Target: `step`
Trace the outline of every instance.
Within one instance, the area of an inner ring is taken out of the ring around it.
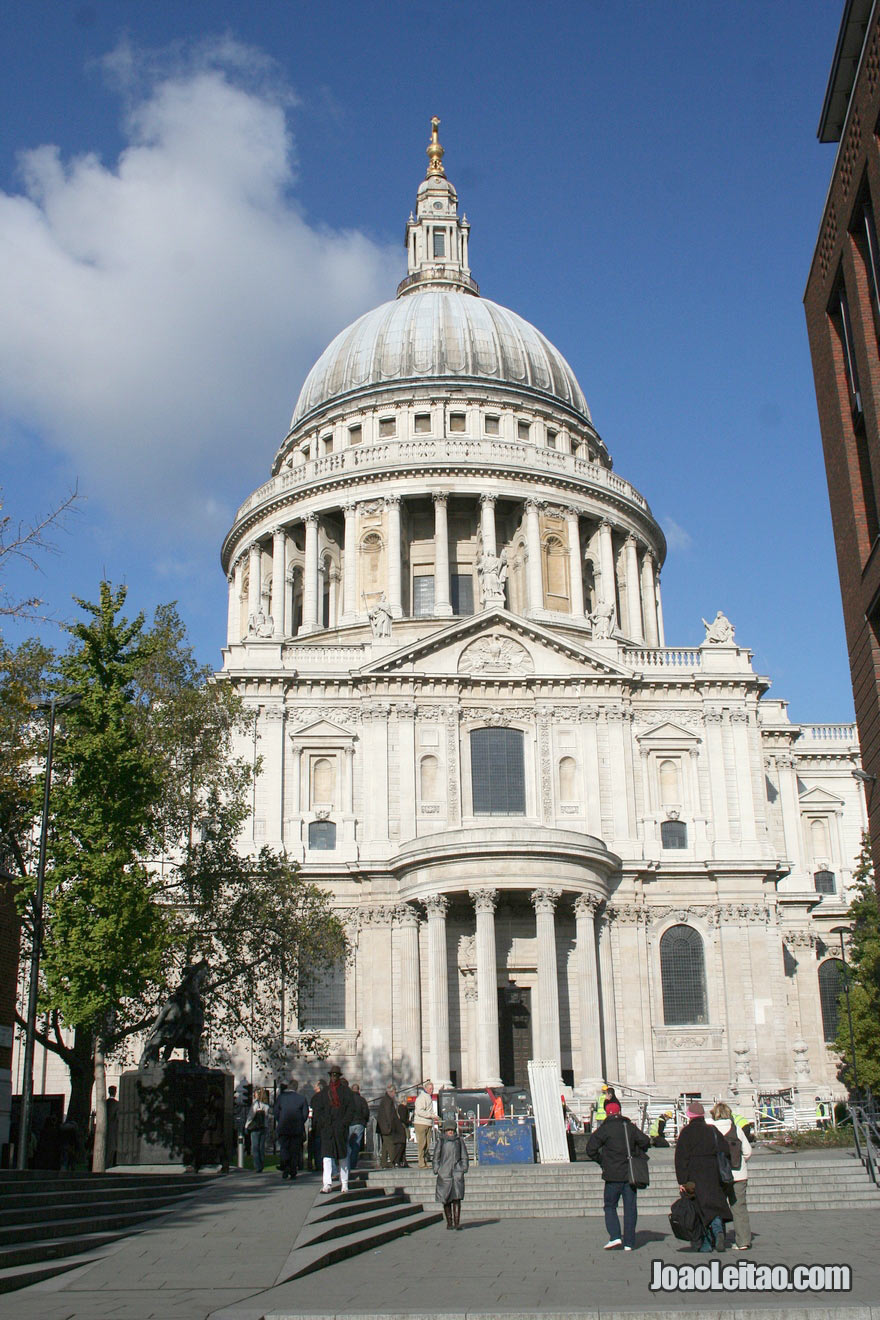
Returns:
[[[369,1229],[381,1229],[387,1225],[402,1222],[424,1213],[423,1207],[418,1204],[404,1203],[405,1204],[365,1212],[354,1220],[312,1221],[305,1225],[301,1236],[298,1240],[298,1249],[305,1249],[318,1243],[349,1236],[354,1232],[359,1232]]]
[[[0,1294],[9,1293],[35,1284],[73,1270],[96,1259],[94,1255],[86,1253],[70,1259],[51,1261],[41,1264],[22,1265],[0,1270]]]
[[[54,1190],[42,1189],[38,1191],[4,1194],[0,1193],[0,1205],[4,1211],[15,1209],[26,1209],[35,1205],[45,1206],[48,1211],[54,1208],[70,1205],[84,1206],[93,1204],[95,1199],[116,1204],[121,1201],[139,1199],[144,1195],[154,1200],[161,1199],[174,1203],[183,1197],[192,1195],[197,1189],[190,1186],[178,1188],[119,1188],[102,1183],[100,1187],[77,1191],[65,1189]]]
[[[11,1268],[59,1259],[75,1254],[95,1251],[118,1240],[125,1235],[123,1231],[102,1233],[86,1233],[70,1237],[50,1239],[40,1239],[16,1246],[0,1248],[0,1269]]]
[[[81,1219],[87,1211],[95,1220],[111,1213],[121,1214],[138,1212],[146,1209],[155,1210],[178,1203],[179,1197],[171,1200],[165,1195],[153,1194],[134,1197],[130,1195],[121,1201],[112,1199],[96,1201],[89,1200],[60,1205],[42,1203],[30,1205],[24,1208],[0,1209],[0,1235],[8,1228],[20,1226]]]
[[[78,1233],[88,1233],[99,1229],[105,1231],[128,1228],[133,1225],[157,1218],[168,1213],[167,1207],[124,1214],[117,1213],[77,1220],[66,1220],[55,1223],[46,1223],[39,1225],[39,1236],[44,1239],[65,1237]],[[34,1225],[19,1226],[0,1229],[0,1246],[9,1246],[33,1241],[35,1237]]]
[[[409,1216],[404,1220],[378,1229],[368,1229],[357,1231],[331,1242],[320,1243],[294,1250],[276,1281],[276,1285],[298,1278],[401,1237],[436,1224],[444,1218],[441,1211],[424,1211],[416,1207],[417,1213]]]
[[[411,1203],[403,1193],[381,1193],[366,1198],[355,1200],[350,1195],[346,1196],[344,1203],[331,1205],[324,1213],[318,1213],[322,1208],[316,1205],[310,1215],[310,1222],[323,1222],[334,1219],[349,1217],[359,1214],[365,1211],[393,1205],[406,1205]]]

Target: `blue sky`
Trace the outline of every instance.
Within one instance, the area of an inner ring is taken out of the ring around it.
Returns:
[[[40,591],[57,618],[71,617],[71,595],[94,596],[101,575],[128,583],[134,609],[176,598],[201,658],[218,664],[227,614],[218,548],[238,504],[266,477],[308,367],[334,333],[368,307],[391,297],[404,265],[403,226],[424,170],[429,116],[441,116],[445,163],[472,224],[471,267],[484,293],[534,322],[572,362],[617,470],[646,495],[671,544],[663,579],[667,643],[692,646],[704,636],[700,620],[723,608],[795,720],[850,720],[852,702],[802,299],[834,152],[814,136],[843,5],[824,0],[580,3],[356,3],[7,0],[0,17],[6,76],[0,85],[0,473],[7,513],[27,520],[78,485],[85,498],[38,574],[21,573],[22,592]]]

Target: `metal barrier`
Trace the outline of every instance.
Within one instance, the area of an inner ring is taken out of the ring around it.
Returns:
[[[856,1154],[875,1186],[880,1187],[880,1128],[876,1111],[869,1110],[863,1106],[850,1104],[848,1108],[852,1121]]]

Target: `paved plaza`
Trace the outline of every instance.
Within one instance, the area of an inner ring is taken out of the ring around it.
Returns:
[[[792,1214],[754,1214],[755,1249],[714,1258],[726,1264],[850,1264],[853,1276],[851,1293],[769,1293],[653,1294],[649,1288],[652,1260],[691,1264],[706,1261],[672,1238],[662,1216],[640,1217],[636,1252],[604,1251],[605,1232],[601,1218],[468,1220],[465,1200],[462,1232],[453,1235],[441,1227],[425,1229],[290,1283],[274,1286],[317,1193],[318,1177],[304,1174],[295,1184],[282,1183],[275,1174],[236,1173],[213,1183],[187,1208],[176,1208],[152,1226],[123,1241],[107,1257],[45,1282],[0,1298],[0,1316],[28,1320],[248,1320],[315,1317],[473,1317],[612,1317],[634,1312],[734,1315],[741,1320],[752,1314],[880,1320],[880,1225],[877,1212]]]

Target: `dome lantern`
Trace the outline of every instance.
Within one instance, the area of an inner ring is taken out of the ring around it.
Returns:
[[[468,262],[469,221],[458,215],[458,198],[455,188],[447,178],[442,161],[445,150],[439,141],[438,131],[440,120],[435,115],[431,121],[431,139],[427,149],[429,163],[426,177],[419,187],[415,214],[411,214],[406,226],[405,241],[408,257],[408,274],[398,288],[398,297],[428,287],[454,289],[478,295],[480,290],[471,277]]]

